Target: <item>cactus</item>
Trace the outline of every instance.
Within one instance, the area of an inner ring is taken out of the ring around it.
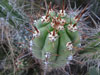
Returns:
[[[80,35],[78,30],[78,26],[80,18],[81,16],[82,18],[82,13],[83,13],[85,9],[81,12],[77,12],[73,10],[68,10],[69,13],[66,13],[64,9],[64,5],[63,3],[63,8],[59,12],[55,12],[51,7],[51,3],[49,6],[49,7],[48,11],[47,11],[45,16],[43,16],[38,20],[36,21],[34,25],[35,25],[35,31],[33,33],[34,40],[33,41],[34,45],[32,47],[32,51],[33,53],[36,57],[45,61],[45,64],[51,63],[50,65],[52,67],[60,67],[65,65],[66,63],[66,58],[68,58],[68,56],[74,52],[74,48],[78,48],[78,47],[80,43]],[[53,63],[55,63],[53,66],[52,62]]]

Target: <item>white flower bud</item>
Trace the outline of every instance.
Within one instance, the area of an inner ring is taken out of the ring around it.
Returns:
[[[60,22],[61,24],[65,24],[67,22],[63,19],[61,19]]]
[[[58,26],[57,29],[60,30],[64,30],[64,26]]]
[[[67,49],[69,50],[73,50],[73,46],[71,42],[68,42],[66,45]]]
[[[50,52],[46,52],[45,54],[45,58],[50,58],[50,54],[51,56]]]
[[[50,32],[48,37],[51,42],[53,42],[57,40],[58,36],[58,35],[55,31],[55,35],[53,35],[53,31],[51,32]]]
[[[40,32],[38,29],[39,32],[35,31],[33,34],[34,39],[35,38],[40,36]]]
[[[50,14],[54,12],[53,9],[50,9],[49,11],[49,15]]]
[[[52,27],[57,29],[58,30],[64,30],[64,25],[66,21],[63,19],[59,19],[56,17],[55,16],[51,23],[51,25]]]
[[[50,18],[45,16],[42,16],[41,21],[42,22],[49,22]]]
[[[70,24],[67,26],[68,30],[69,30],[73,32],[77,31],[77,26],[72,25],[74,24]]]
[[[54,28],[55,23],[51,22],[51,26]]]
[[[37,22],[37,20],[34,20],[34,24],[38,23]]]
[[[66,13],[64,9],[62,13],[62,10],[60,10],[58,14],[58,15],[62,15],[60,16],[62,17],[66,16]]]

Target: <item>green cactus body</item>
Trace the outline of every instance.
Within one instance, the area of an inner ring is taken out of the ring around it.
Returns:
[[[78,31],[74,32],[72,32],[66,29],[66,31],[72,41],[74,46],[78,46],[76,45],[80,43],[80,36]],[[74,38],[73,39],[73,37],[74,37]]]
[[[51,11],[49,8],[49,12],[45,15],[47,16],[42,16],[41,19],[37,20],[37,22],[35,24],[37,28],[40,32],[40,36],[36,37],[35,37],[33,41],[35,45],[31,48],[33,48],[33,54],[37,56],[36,57],[40,59],[45,60],[46,58],[45,54],[48,53],[50,53],[50,58],[48,60],[49,62],[54,63],[56,64],[50,64],[52,68],[53,67],[58,67],[62,66],[66,64],[66,59],[71,53],[74,47],[73,46],[79,47],[78,46],[78,45],[80,42],[80,36],[77,30],[74,30],[74,26],[72,25],[75,25],[75,28],[77,24],[75,20],[73,19],[75,18],[71,18],[71,21],[70,18],[67,17],[67,13],[63,12],[65,13],[60,12],[62,11],[61,9],[59,14],[58,12],[57,16],[53,10]],[[71,30],[70,23],[72,26],[72,32]],[[68,28],[69,25],[69,30]]]
[[[42,35],[34,39],[34,44],[36,45],[33,45],[34,53],[35,55],[36,53],[36,57],[37,55],[40,59],[41,57],[41,53],[44,43],[45,45],[45,40],[47,36],[48,32],[49,29],[51,32],[52,28],[51,29],[50,24],[48,27],[48,25],[45,27],[39,28],[40,31],[40,35]],[[48,29],[48,30],[47,31],[47,29]],[[38,55],[38,53],[39,53],[39,54]]]
[[[59,40],[59,44],[58,53],[59,57],[58,55],[56,63],[58,64],[61,64],[62,65],[66,63],[66,60],[69,55],[70,55],[70,51],[66,48],[66,43],[71,42],[71,41],[65,30],[62,31],[61,32],[60,30],[59,35],[61,35],[60,39]]]
[[[52,55],[57,54],[58,41],[58,38],[56,41],[52,42],[49,40],[48,35],[47,35],[44,46],[42,50],[42,59],[45,59],[45,53],[48,52],[52,54]],[[52,56],[52,58],[50,58],[50,61],[55,61],[56,60],[56,56]]]

